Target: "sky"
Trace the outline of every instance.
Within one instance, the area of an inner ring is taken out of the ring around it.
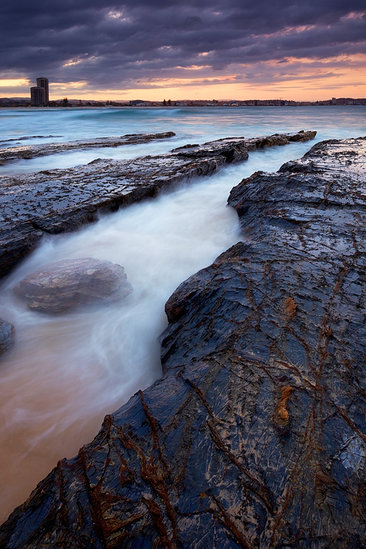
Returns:
[[[50,79],[50,98],[113,99],[173,100],[186,99],[274,99],[319,100],[334,97],[366,97],[366,0],[189,0],[178,2],[162,0],[2,0],[0,4],[0,97],[29,96],[29,89],[39,75]]]

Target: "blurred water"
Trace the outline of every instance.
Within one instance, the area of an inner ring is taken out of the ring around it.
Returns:
[[[179,283],[198,270],[208,265],[223,251],[240,239],[236,213],[225,205],[230,189],[242,179],[257,170],[274,171],[285,161],[302,156],[314,142],[294,144],[252,153],[248,162],[229,167],[209,178],[200,178],[173,191],[102,218],[99,222],[73,234],[50,237],[3,282],[0,288],[0,316],[16,326],[16,345],[0,361],[0,519],[4,519],[14,506],[22,502],[34,486],[62,457],[74,455],[82,444],[89,442],[98,430],[104,415],[118,408],[137,390],[148,386],[161,374],[158,337],[166,325],[164,303]],[[8,117],[7,131],[0,134],[1,139],[29,135],[56,134],[61,126],[64,139],[149,131],[176,130],[178,142],[199,142],[230,135],[259,135],[294,129],[319,129],[321,139],[366,134],[366,129],[359,108],[337,109],[265,109],[107,110],[34,111],[20,110],[0,112],[0,122]],[[21,279],[44,264],[64,258],[77,258],[87,256],[122,264],[135,291],[123,302],[55,316],[31,312],[13,296],[12,288]],[[128,155],[168,150],[172,145],[167,142],[128,148]],[[33,161],[34,170],[43,167],[43,158]],[[78,163],[85,156],[77,153],[69,161]],[[17,174],[20,163],[16,163],[10,168]],[[54,162],[58,157],[52,156],[46,162]],[[93,159],[100,154],[92,151]]]
[[[89,162],[96,158],[130,158],[148,154],[157,154],[191,142],[199,143],[228,136],[241,136],[250,137],[279,132],[296,131],[303,129],[318,129],[318,139],[322,140],[331,138],[357,136],[365,134],[366,106],[313,107],[178,108],[161,109],[157,108],[51,109],[4,109],[0,111],[0,148],[19,145],[25,146],[34,143],[58,142],[107,136],[118,136],[130,133],[149,133],[171,131],[176,133],[176,138],[140,145],[119,147],[115,149],[103,148],[86,151],[77,151],[30,160],[25,160],[0,167],[0,174],[25,173],[43,169],[62,168]],[[17,137],[28,137],[21,141],[5,141]],[[51,136],[59,137],[38,137],[27,139],[32,136]]]

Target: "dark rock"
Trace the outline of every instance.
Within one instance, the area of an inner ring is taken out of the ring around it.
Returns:
[[[251,138],[237,137],[230,137],[206,143],[202,145],[188,145],[171,150],[181,156],[193,156],[198,158],[204,156],[214,156],[218,154],[225,156],[227,162],[233,162],[242,160],[248,158],[248,151],[252,151],[258,149],[275,146],[282,146],[292,142],[307,141],[315,138],[317,131],[303,131],[293,134],[275,134],[268,136],[264,136]]]
[[[248,158],[247,141],[242,138],[230,138],[207,143],[199,147],[195,146],[180,152],[121,161],[98,159],[84,166],[63,170],[49,170],[21,177],[0,177],[0,193],[2,208],[0,214],[0,277],[8,273],[23,256],[35,247],[44,233],[54,234],[78,229],[81,225],[95,221],[99,212],[109,212],[147,198],[155,196],[163,189],[183,180],[198,176],[209,175],[227,163],[243,161]],[[307,132],[308,139],[314,138],[316,132]]]
[[[115,301],[126,297],[132,290],[122,266],[110,262],[89,258],[81,258],[58,261],[45,266],[40,270],[28,276],[16,285],[14,291],[24,299],[30,309],[43,312],[58,313],[91,303],[106,303]]]
[[[18,263],[32,251],[41,240],[44,233],[30,221],[18,221],[16,217],[11,220],[0,223],[0,278],[6,274]]]
[[[257,137],[248,139],[246,140],[247,144],[248,151],[274,146],[281,146],[289,144],[291,142],[298,142],[307,141],[312,139],[316,136],[316,132],[312,131],[305,131],[301,130],[300,132],[293,134],[274,134],[270,136]]]
[[[365,351],[366,195],[364,191],[366,160],[366,138],[316,146],[299,164],[315,163],[316,175],[295,170],[272,174],[257,173],[232,190],[230,200],[240,215],[245,239],[218,257],[216,261],[181,284],[165,305],[170,323],[162,338],[163,378],[133,398],[115,414],[106,417],[100,434],[72,460],[63,460],[0,528],[0,545],[3,549],[50,547],[219,547],[314,548],[344,547],[356,549],[366,546],[366,513],[364,502],[366,491]]]
[[[15,330],[13,325],[0,318],[0,354],[7,350],[11,348],[14,343],[14,338]]]
[[[202,145],[190,145],[173,149],[172,152],[182,157],[192,158],[215,157],[219,155],[224,157],[225,162],[229,163],[242,161],[247,159],[249,155],[248,154],[247,143],[245,139],[241,137],[236,138],[227,138],[205,143]]]
[[[175,132],[163,132],[154,134],[129,134],[117,137],[104,137],[85,140],[78,140],[69,142],[59,143],[38,144],[34,145],[11,147],[0,149],[0,165],[4,165],[8,162],[21,159],[30,159],[42,156],[50,155],[77,150],[83,150],[104,147],[102,148],[116,147],[126,145],[141,144],[160,139],[167,139],[175,136]],[[41,136],[33,136],[36,137],[43,137]],[[24,137],[21,139],[27,139]]]
[[[200,146],[199,144],[188,144],[181,146],[174,149],[173,148],[171,152],[175,152],[182,151],[182,150],[196,148]]]

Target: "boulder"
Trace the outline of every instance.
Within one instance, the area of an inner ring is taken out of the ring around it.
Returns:
[[[14,336],[15,330],[13,325],[4,320],[0,318],[0,354],[7,350],[13,345],[14,341]]]
[[[72,309],[82,305],[94,303],[106,303],[121,299],[128,295],[132,290],[122,266],[106,261],[90,258],[63,260],[46,265],[38,271],[31,274],[18,283],[14,289],[17,295],[23,298],[30,309],[48,313],[58,313]]]

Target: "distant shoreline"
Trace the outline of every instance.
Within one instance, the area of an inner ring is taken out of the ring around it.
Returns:
[[[179,107],[190,108],[200,108],[205,107],[218,108],[227,107],[231,108],[252,107],[287,107],[348,106],[366,106],[366,98],[333,98],[328,100],[318,101],[298,101],[277,99],[275,100],[232,100],[224,101],[206,100],[148,101],[139,100],[123,101],[99,101],[75,99],[67,99],[51,101],[48,107],[40,107],[30,106],[30,98],[0,98],[0,109],[5,108],[27,108],[36,109],[69,108],[157,108],[164,108],[169,109]]]

